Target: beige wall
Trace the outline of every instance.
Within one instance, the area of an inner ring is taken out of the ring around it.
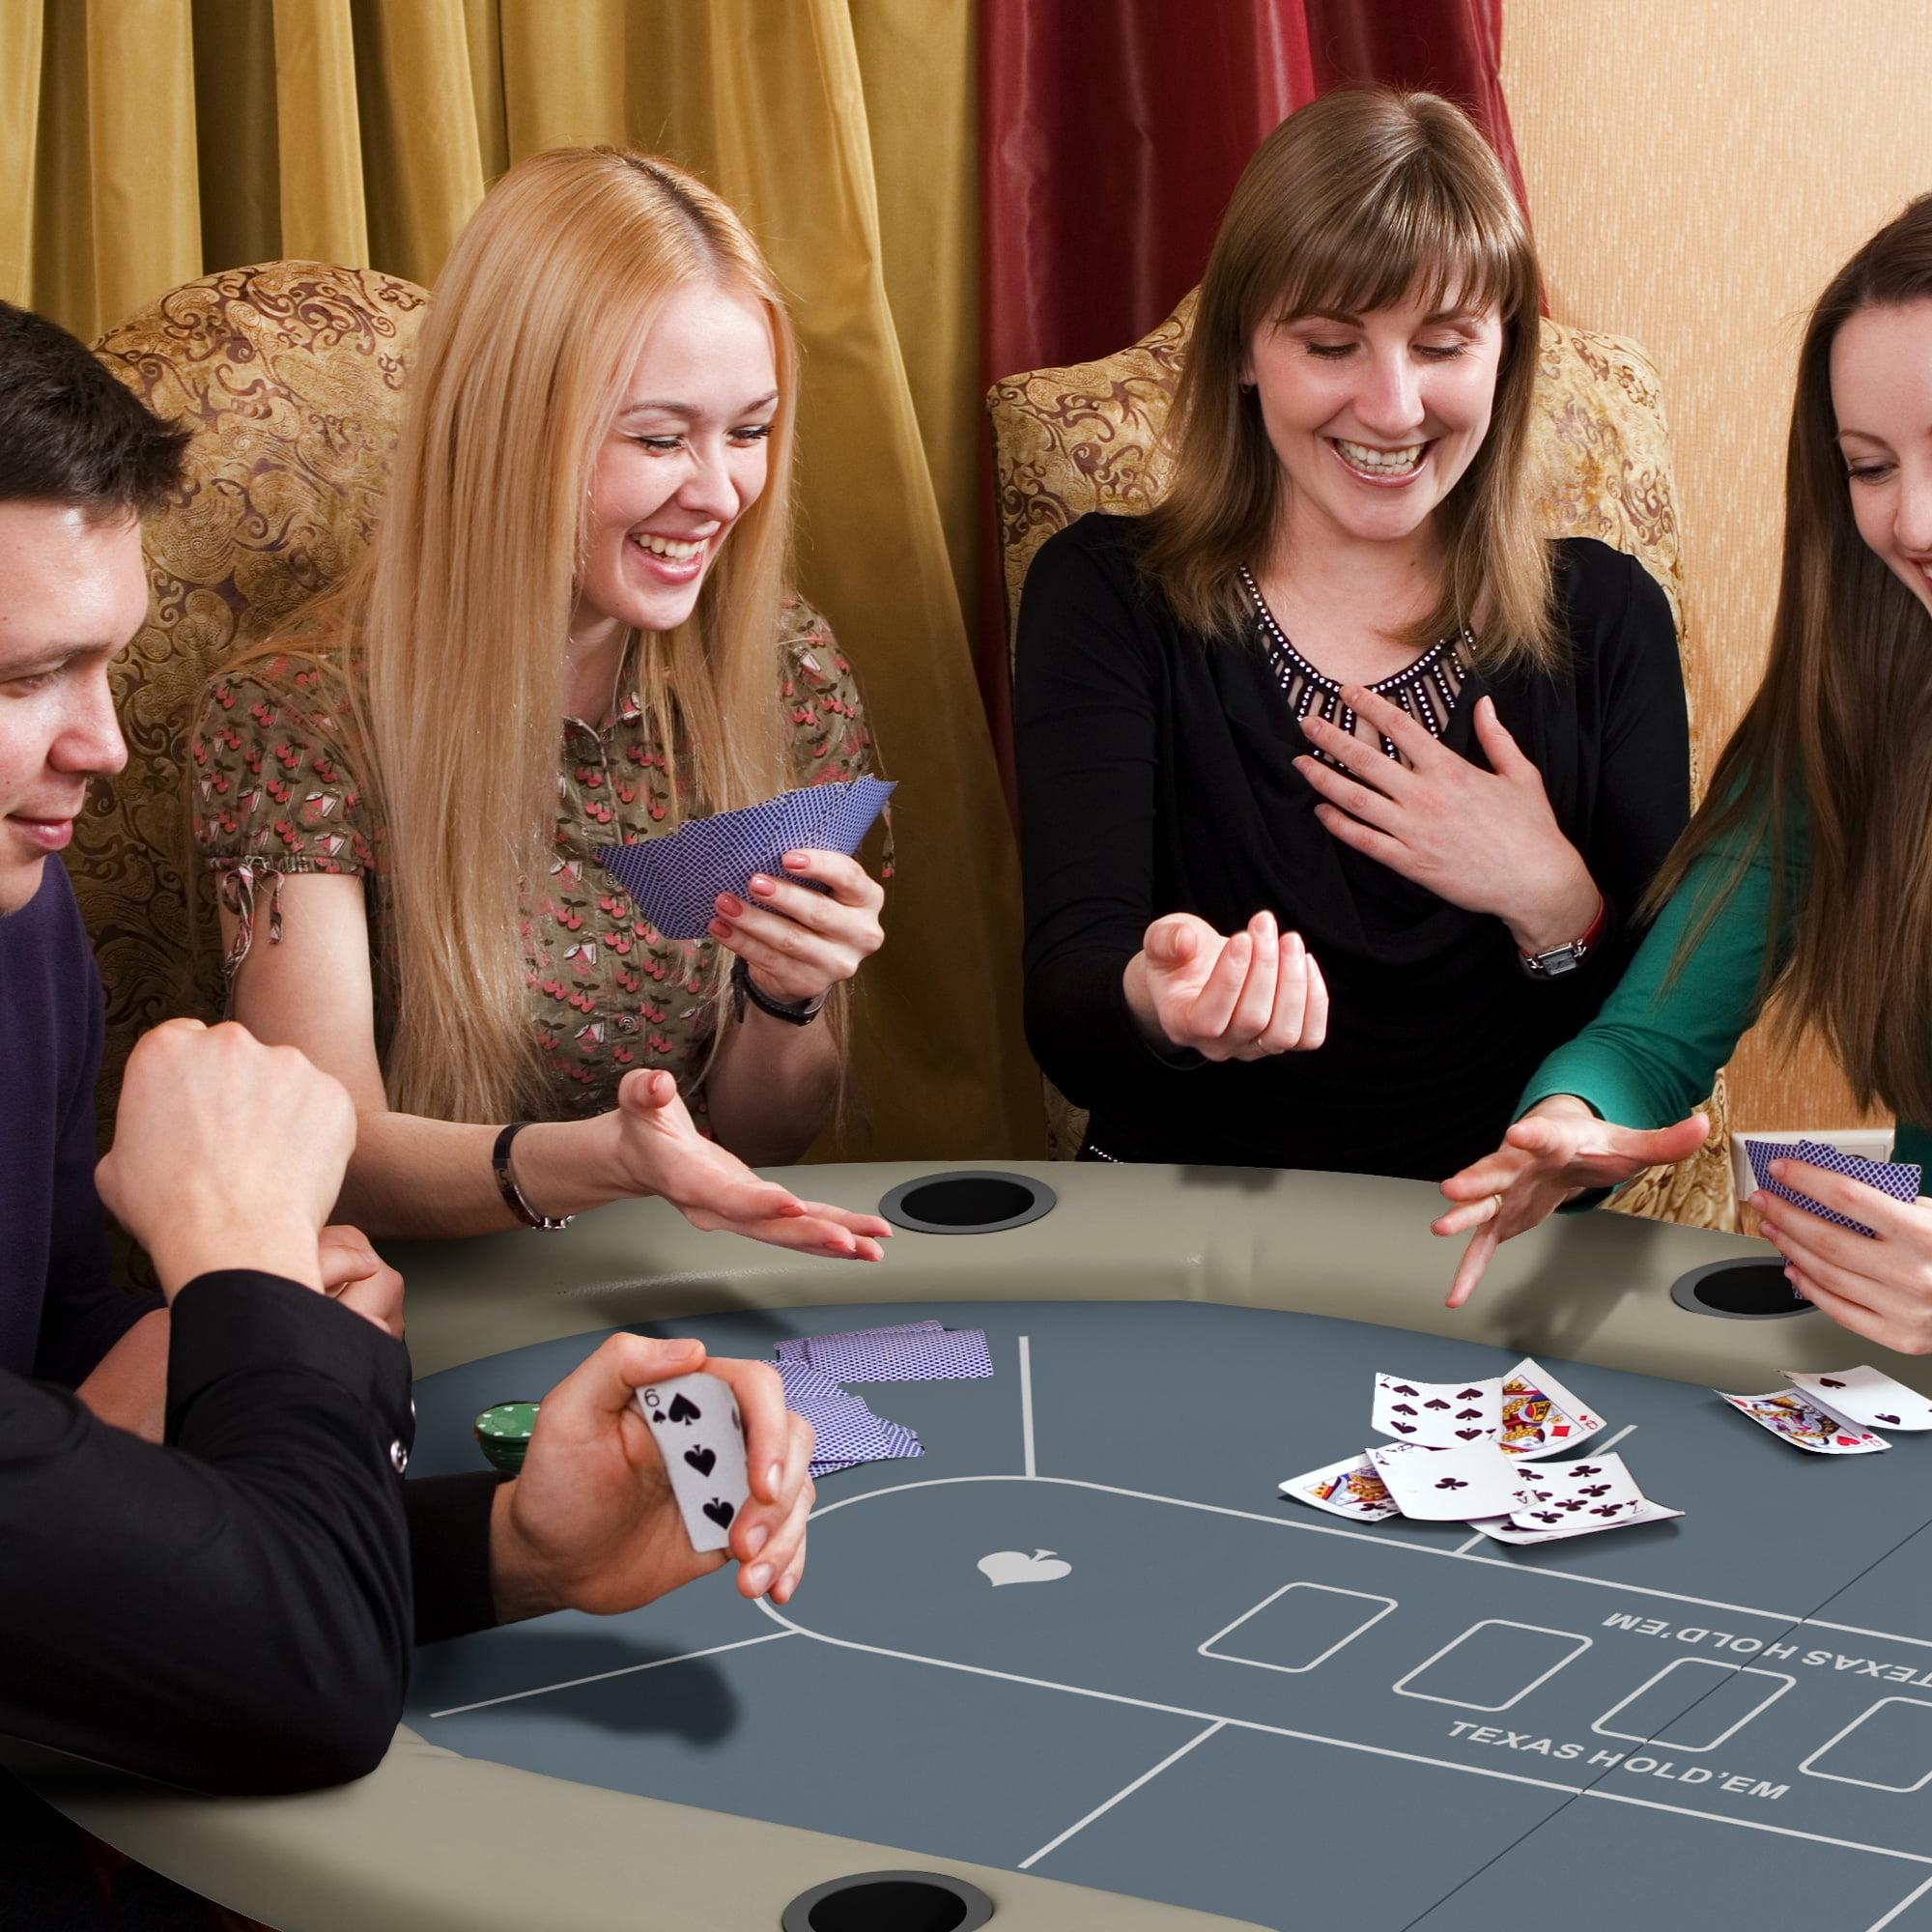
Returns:
[[[1513,0],[1505,18],[1503,75],[1555,317],[1635,338],[1660,364],[1674,440],[1687,572],[1690,678],[1707,767],[1756,685],[1776,586],[1783,446],[1798,336],[1808,304],[1841,261],[1912,194],[1932,187],[1932,10],[1909,0]],[[1848,1125],[1859,1118],[1839,1076],[1820,1051],[1775,1057],[1760,1027],[1732,1065],[1734,1123],[1746,1126]]]

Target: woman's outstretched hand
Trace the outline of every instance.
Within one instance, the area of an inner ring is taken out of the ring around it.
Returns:
[[[1142,1030],[1152,1041],[1194,1050],[1210,1061],[1248,1060],[1321,1047],[1326,1033],[1329,995],[1319,968],[1297,933],[1281,934],[1271,912],[1257,913],[1242,931],[1227,937],[1194,914],[1171,914],[1150,924],[1141,950],[1124,970],[1126,1000]]]
[[[1577,1097],[1562,1094],[1542,1100],[1509,1129],[1501,1147],[1441,1183],[1441,1192],[1456,1205],[1432,1223],[1432,1233],[1446,1237],[1472,1232],[1444,1305],[1462,1306],[1475,1289],[1500,1242],[1537,1225],[1577,1193],[1621,1185],[1651,1166],[1678,1162],[1695,1151],[1709,1135],[1710,1120],[1701,1113],[1658,1130],[1630,1129],[1602,1121]]]
[[[620,1083],[615,1116],[621,1163],[632,1193],[661,1195],[701,1232],[724,1230],[783,1247],[869,1262],[882,1260],[881,1240],[891,1236],[891,1227],[882,1217],[800,1199],[779,1184],[762,1179],[726,1149],[699,1134],[669,1072],[635,1068]]]

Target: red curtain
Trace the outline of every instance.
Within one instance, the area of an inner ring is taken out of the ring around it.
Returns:
[[[1430,89],[1459,100],[1486,130],[1522,193],[1499,76],[1502,0],[980,0],[981,379],[1103,356],[1145,334],[1200,277],[1228,195],[1255,146],[1281,119],[1320,92],[1372,81]],[[980,683],[1002,753],[1010,743],[1004,591],[992,525],[988,481]]]

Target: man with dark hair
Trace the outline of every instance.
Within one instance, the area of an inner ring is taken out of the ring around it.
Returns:
[[[703,1363],[700,1344],[615,1336],[548,1396],[521,1475],[401,1482],[410,1445],[409,1364],[399,1342],[402,1283],[352,1231],[324,1231],[355,1139],[355,1111],[342,1088],[291,1048],[267,1048],[239,1027],[174,1020],[144,1037],[128,1065],[99,1194],[153,1259],[162,1294],[142,1301],[112,1287],[102,1254],[91,1099],[102,1031],[99,980],[58,854],[90,785],[126,762],[106,671],[148,611],[138,516],[177,483],[183,441],[54,325],[0,303],[0,1730],[213,1793],[288,1791],[359,1776],[380,1758],[398,1716],[410,1643],[565,1605],[600,1612],[636,1607],[727,1560],[692,1552],[633,1397],[636,1387]],[[764,1364],[711,1361],[740,1398],[753,1493],[731,1529],[743,1594],[787,1593],[803,1561],[810,1435]]]

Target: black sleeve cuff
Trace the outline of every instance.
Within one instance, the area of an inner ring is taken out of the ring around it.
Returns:
[[[491,1581],[490,1521],[499,1479],[487,1471],[408,1481],[403,1490],[415,1588],[414,1642],[425,1644],[489,1628],[497,1623]]]
[[[169,1347],[166,1440],[175,1442],[197,1398],[227,1378],[293,1364],[335,1382],[390,1435],[403,1462],[413,1439],[409,1356],[403,1346],[372,1322],[318,1293],[273,1275],[240,1269],[211,1271],[190,1282],[174,1297]]]

